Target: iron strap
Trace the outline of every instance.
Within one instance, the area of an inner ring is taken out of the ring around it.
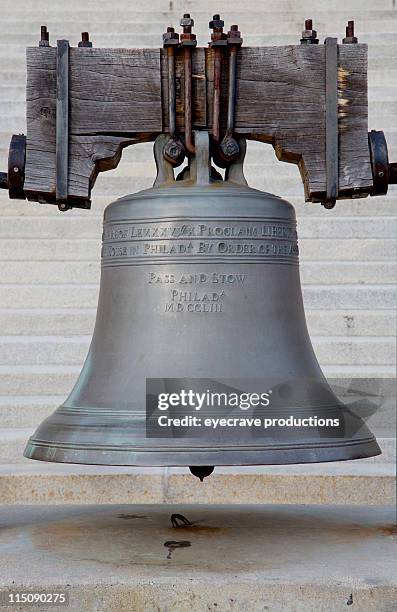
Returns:
[[[69,42],[66,40],[57,40],[57,89],[56,112],[56,198],[57,202],[66,202],[68,198],[68,163],[69,141]]]
[[[326,200],[325,205],[332,207],[335,203],[338,196],[339,179],[338,164],[339,159],[338,144],[338,52],[337,39],[329,37],[325,39],[325,65],[326,87],[326,128],[325,132],[326,136]]]

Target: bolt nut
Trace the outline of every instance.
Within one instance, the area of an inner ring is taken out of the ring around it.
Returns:
[[[92,48],[92,43],[89,39],[89,33],[87,32],[82,32],[81,36],[81,40],[78,44],[78,47],[82,48],[83,47],[88,48]]]
[[[242,45],[243,41],[241,37],[241,33],[238,29],[238,25],[232,25],[227,35],[227,38],[228,44],[233,45]]]
[[[41,35],[39,43],[39,47],[49,47],[49,33],[46,26],[41,26]]]
[[[311,19],[307,19],[306,21],[305,19],[305,28],[302,32],[301,44],[318,44],[319,40],[317,38],[317,31],[312,28],[312,21]]]
[[[316,38],[317,36],[317,31],[315,30],[305,30],[303,31],[302,32],[302,38]]]
[[[354,34],[354,21],[350,20],[347,25],[346,28],[346,34],[345,38],[342,39],[343,44],[354,44],[358,43],[358,39],[357,38]]]
[[[221,143],[220,148],[223,155],[228,161],[233,161],[238,157],[240,152],[240,148],[237,142],[234,138],[229,136],[224,138]]]
[[[354,37],[347,37],[343,38],[342,43],[345,44],[357,44],[358,42],[358,41],[357,37],[353,36]]]
[[[192,33],[181,33],[180,37],[181,45],[184,46],[195,46],[197,45],[196,34]]]
[[[220,19],[220,15],[214,15],[212,20],[209,23],[209,28],[212,29],[222,29],[224,26],[224,21]]]
[[[181,41],[184,40],[196,40],[196,34],[192,33],[181,33],[180,37]]]
[[[166,33],[163,33],[163,46],[165,47],[169,46],[178,45],[179,43],[179,34],[175,32],[174,28],[170,27],[168,27]]]
[[[194,21],[190,16],[190,14],[185,14],[181,20],[180,21],[180,26],[185,27],[193,27],[194,25]]]
[[[163,151],[163,155],[165,159],[173,165],[178,166],[183,162],[185,156],[185,152],[183,144],[178,140],[174,139],[170,139],[164,147]]]
[[[59,202],[58,204],[58,208],[60,212],[65,212],[71,209],[71,206],[66,203],[62,202]]]
[[[319,40],[317,37],[317,32],[314,30],[306,30],[302,32],[302,36],[301,41],[300,39],[301,44],[318,44]]]
[[[209,43],[211,47],[220,46],[225,46],[228,44],[227,37],[226,33],[215,31],[211,34],[211,42]]]

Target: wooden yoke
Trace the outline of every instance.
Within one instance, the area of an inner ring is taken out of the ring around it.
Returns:
[[[68,174],[66,203],[70,206],[89,207],[92,187],[99,172],[118,166],[123,148],[139,142],[152,141],[160,134],[169,131],[167,50],[161,49],[106,49],[82,47],[69,49],[68,119]],[[279,160],[298,164],[303,181],[306,201],[326,201],[327,193],[327,127],[327,94],[326,44],[253,48],[239,48],[237,57],[235,135],[272,144]],[[364,197],[372,192],[373,178],[368,140],[367,46],[363,44],[337,45],[337,65],[335,69],[337,104],[335,125],[337,148],[337,198]],[[52,47],[27,48],[27,132],[24,192],[29,200],[56,202],[57,96],[57,47]],[[207,130],[212,134],[213,98],[213,48],[192,48],[192,126],[194,130]],[[175,54],[176,110],[176,132],[183,135],[185,126],[183,74],[183,54],[179,48]],[[223,53],[220,125],[222,135],[227,131],[228,56]]]

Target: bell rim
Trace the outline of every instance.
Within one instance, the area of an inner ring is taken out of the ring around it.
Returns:
[[[288,449],[279,444],[277,448],[261,447],[247,447],[221,448],[208,447],[183,449],[171,448],[164,450],[143,449],[129,450],[104,447],[102,451],[97,445],[90,449],[86,446],[45,443],[30,439],[24,451],[24,457],[31,459],[46,462],[51,462],[68,464],[143,467],[184,467],[192,465],[207,466],[231,466],[288,465],[344,461],[374,457],[382,453],[375,437],[373,436],[365,439],[325,443],[288,444]]]

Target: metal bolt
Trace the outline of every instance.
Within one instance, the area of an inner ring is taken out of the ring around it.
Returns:
[[[180,24],[183,28],[184,33],[190,33],[191,29],[194,25],[194,21],[191,17],[189,13],[185,13],[180,21]]]
[[[173,165],[179,165],[182,163],[185,156],[185,151],[183,145],[179,140],[175,139],[170,139],[166,144],[163,151],[163,154],[166,160],[170,162]]]
[[[236,140],[231,136],[226,136],[222,141],[220,148],[222,153],[227,161],[231,161],[235,160],[238,156],[240,152],[240,148]]]
[[[349,20],[347,25],[346,28],[346,37],[342,40],[343,44],[356,44],[358,41],[357,37],[354,34],[354,22],[353,20]]]
[[[175,46],[179,45],[179,34],[174,31],[176,30],[172,27],[167,27],[167,31],[163,35],[163,46],[166,47]]]
[[[58,204],[58,208],[60,212],[65,212],[71,209],[71,206],[66,203],[61,202],[59,203]]]
[[[78,44],[78,47],[84,47],[91,48],[92,46],[92,42],[90,42],[89,37],[89,33],[87,32],[82,32],[81,36],[81,40]]]
[[[49,47],[49,33],[46,26],[41,26],[41,35],[39,43],[39,47]]]
[[[223,31],[224,21],[220,19],[220,14],[215,14],[212,19],[209,23],[209,28],[213,30],[211,35],[211,39],[210,46],[223,46],[227,45],[227,35]]]
[[[305,28],[302,32],[301,44],[318,44],[319,41],[317,37],[317,32],[313,28],[313,24],[312,19],[306,19],[305,22]]]
[[[186,13],[180,21],[180,24],[183,28],[183,32],[180,36],[181,46],[196,46],[197,44],[196,38],[196,34],[192,33],[192,28],[194,25],[194,21],[191,17],[189,13]]]
[[[243,40],[241,37],[241,33],[238,29],[238,25],[232,25],[227,35],[227,41],[229,45],[236,45],[241,46],[243,42]]]
[[[213,18],[209,23],[209,28],[214,30],[218,29],[222,30],[224,26],[224,21],[220,19],[220,15],[219,14],[215,14],[214,16],[213,14]]]

